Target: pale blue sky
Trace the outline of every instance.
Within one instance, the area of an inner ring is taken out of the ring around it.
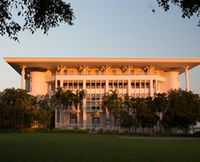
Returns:
[[[20,44],[5,37],[0,37],[0,45],[1,49],[0,56],[0,91],[8,87],[20,87],[20,76],[1,58],[6,56],[13,57],[19,56],[28,57],[38,56],[47,57],[200,57],[200,27],[197,27],[198,19],[195,17],[189,20],[182,19],[180,10],[174,7],[167,13],[158,7],[154,0],[81,0],[68,0],[70,1],[76,17],[74,26],[62,25],[58,28],[52,29],[47,36],[43,35],[39,30],[35,35],[32,35],[28,32],[24,32],[19,35]],[[200,66],[190,70],[190,78],[191,90],[196,93],[200,93]],[[151,11],[150,1],[156,9],[156,13],[154,15]],[[182,88],[185,88],[184,76],[180,76]]]

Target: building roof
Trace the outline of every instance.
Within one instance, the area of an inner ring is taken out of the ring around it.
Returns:
[[[190,69],[200,64],[200,58],[127,58],[129,57],[123,58],[125,57],[121,58],[120,57],[116,58],[106,57],[108,58],[98,57],[4,57],[4,60],[10,65],[20,74],[21,72],[21,66],[26,66],[26,72],[29,72],[33,70],[45,70],[50,69],[48,70],[55,69],[58,65],[62,65],[68,67],[74,67],[78,68],[81,65],[87,65],[91,67],[95,67],[109,65],[113,67],[120,67],[128,65],[132,65],[134,67],[138,67],[155,66],[155,68],[160,69],[167,71],[177,71],[180,73],[184,72],[184,67],[188,66],[189,68]]]

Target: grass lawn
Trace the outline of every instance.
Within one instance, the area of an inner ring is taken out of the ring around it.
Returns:
[[[60,134],[52,133],[54,134],[42,133],[9,133],[5,134],[0,133],[0,162],[7,162],[11,161],[16,162],[18,161],[23,162],[30,162],[28,161],[37,162],[41,161],[45,162],[56,161],[54,162],[67,161],[77,161],[84,162],[88,161],[95,162],[101,161],[120,162],[124,161],[125,162],[133,161],[137,162],[141,161],[152,162],[166,162],[164,161],[173,162],[185,162],[190,162],[200,161],[200,139],[192,140],[159,140],[151,139],[147,140],[143,139],[124,139],[117,136],[111,135],[102,135],[80,134]]]

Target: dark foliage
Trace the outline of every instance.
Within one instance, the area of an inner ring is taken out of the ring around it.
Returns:
[[[198,17],[200,16],[200,0],[157,0],[157,1],[159,5],[159,7],[161,7],[166,11],[168,11],[170,9],[170,5],[172,4],[179,7],[182,11],[182,17],[185,18],[190,18],[195,15]],[[200,25],[200,20],[198,25],[199,27]],[[152,12],[155,12],[155,10],[153,9],[154,11]]]
[[[43,30],[44,34],[47,34],[50,28],[54,28],[59,26],[59,24],[63,22],[68,24],[71,25],[73,24],[74,15],[72,10],[70,4],[65,3],[63,0],[1,0],[0,3],[0,33],[2,36],[6,35],[10,38],[18,41],[18,33],[22,30],[27,30],[31,31],[32,35],[37,29]]]

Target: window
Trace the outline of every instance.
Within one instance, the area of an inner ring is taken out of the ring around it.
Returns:
[[[115,75],[116,75],[116,70],[112,70],[112,74]]]
[[[95,94],[92,94],[92,96],[91,100],[95,100]]]
[[[95,80],[92,80],[91,87],[93,89],[95,89]]]
[[[77,122],[77,115],[75,114],[70,114],[70,123],[72,124],[76,124]]]
[[[105,88],[105,81],[104,79],[101,83],[102,88]]]
[[[100,85],[100,80],[98,80],[96,84],[97,88],[101,88],[100,87],[101,83]]]
[[[68,88],[68,81],[66,80],[63,81],[63,86],[65,89]]]
[[[60,80],[57,80],[57,87],[61,87],[60,82]]]
[[[141,88],[145,88],[145,82],[143,80],[141,83]]]
[[[146,88],[150,88],[150,82],[146,82]]]
[[[96,100],[100,100],[100,94],[96,94]]]
[[[113,81],[111,80],[109,80],[109,88],[113,88]]]
[[[72,89],[73,87],[73,81],[71,80],[69,80],[69,88]]]
[[[68,75],[68,71],[66,70],[64,70],[64,75]]]
[[[117,89],[118,87],[117,88],[118,82],[116,79],[114,82],[114,88]]]
[[[76,79],[74,82],[74,89],[77,89],[78,87],[78,81]]]
[[[79,80],[79,89],[83,89],[83,81],[81,80]]]
[[[86,82],[86,88],[89,89],[90,89],[90,81],[88,79]]]
[[[70,71],[70,75],[73,75],[73,71],[71,69]]]
[[[116,117],[115,120],[115,126],[120,126],[121,124],[121,118],[120,117]]]
[[[56,76],[54,75],[57,73],[53,72],[51,74],[52,76]]]
[[[99,117],[94,117],[93,116],[92,121],[93,126],[98,126],[99,124]]]
[[[99,75],[99,70],[97,70],[95,71],[96,75]]]
[[[140,82],[138,80],[136,83],[136,88],[140,88]]]
[[[135,81],[131,81],[131,88],[135,88]]]
[[[126,80],[124,80],[124,88],[128,88],[128,81]]]
[[[133,75],[134,75],[134,70],[130,70],[130,74]]]
[[[119,83],[119,89],[122,89],[123,88],[122,84],[122,80],[120,80]]]
[[[50,84],[51,90],[52,91],[56,90],[55,89],[55,83],[54,82]]]

